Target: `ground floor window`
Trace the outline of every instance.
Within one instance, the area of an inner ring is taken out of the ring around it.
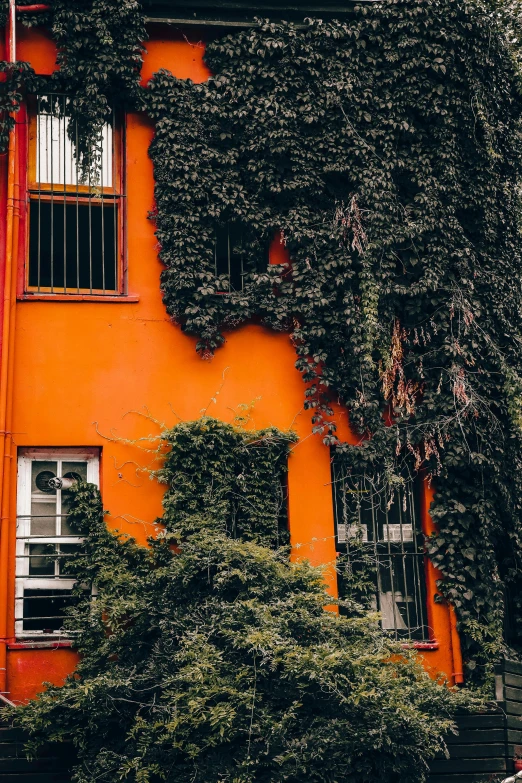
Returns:
[[[39,636],[55,636],[63,633],[64,610],[75,600],[72,592],[75,582],[74,575],[67,570],[67,562],[81,547],[82,539],[68,522],[68,485],[73,481],[81,479],[99,485],[99,453],[93,449],[23,449],[19,451],[18,466],[15,628],[16,637]]]
[[[352,587],[361,595],[365,594],[371,606],[380,612],[383,629],[399,639],[428,640],[430,636],[428,625],[426,603],[425,556],[424,537],[420,526],[417,497],[418,482],[405,478],[389,484],[383,476],[373,477],[366,476],[352,477],[335,458],[332,464],[332,474],[340,595],[347,594]]]

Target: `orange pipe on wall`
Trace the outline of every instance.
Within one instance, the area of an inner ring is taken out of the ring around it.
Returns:
[[[458,633],[456,615],[454,607],[446,601],[439,603],[431,599],[436,595],[440,595],[437,585],[437,581],[442,578],[442,574],[426,557],[428,596],[428,611],[430,626],[439,628],[441,633],[440,643],[442,648],[447,647],[449,656],[448,664],[445,668],[445,672],[449,675],[449,665],[451,665],[451,678],[454,684],[464,684],[462,652],[460,638]],[[423,532],[427,537],[438,531],[430,513],[430,508],[434,495],[433,489],[425,476],[423,489],[422,516],[422,524]]]
[[[457,620],[454,607],[450,604],[449,609],[449,614],[451,634],[453,665],[453,676],[455,684],[464,684],[463,663],[460,637],[457,628]]]
[[[13,274],[15,182],[16,174],[16,125],[9,132],[6,232],[5,269],[3,298],[4,302],[2,325],[3,338],[0,365],[0,488],[1,495],[0,540],[0,692],[6,692],[7,682],[8,582],[9,548],[9,518],[11,442],[9,430],[9,412],[12,407],[9,403],[10,375],[14,366],[11,358],[14,335],[12,320],[14,314],[13,285]],[[16,61],[15,16],[16,11],[14,0],[10,0],[9,17],[9,41],[7,58],[10,63]]]

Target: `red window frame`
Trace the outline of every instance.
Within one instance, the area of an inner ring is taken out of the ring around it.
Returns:
[[[104,205],[117,200],[116,247],[115,287],[104,290],[97,288],[81,288],[69,286],[64,290],[63,286],[39,287],[29,285],[30,202],[39,197],[44,204],[50,200],[63,204],[63,200],[73,203],[102,203],[102,199],[89,196],[89,187],[84,185],[61,185],[60,192],[52,195],[51,186],[47,183],[38,183],[36,176],[37,115],[37,97],[33,95],[28,97],[17,116],[19,185],[20,227],[18,240],[19,256],[17,287],[17,298],[25,300],[102,301],[136,301],[137,297],[128,297],[126,237],[126,182],[124,161],[125,157],[125,114],[116,114],[113,132],[113,187],[103,187]]]

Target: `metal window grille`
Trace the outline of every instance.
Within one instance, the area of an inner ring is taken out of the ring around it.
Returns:
[[[32,453],[28,456],[23,454],[19,457],[18,472],[18,499],[15,603],[15,632],[17,637],[38,636],[52,636],[63,633],[63,625],[66,608],[74,604],[73,588],[76,580],[68,565],[72,557],[78,555],[83,539],[70,525],[67,514],[69,501],[67,491],[54,487],[48,482],[56,477],[87,480],[98,484],[98,458],[96,454],[64,452],[53,453]]]
[[[354,479],[333,459],[332,468],[336,540],[340,563],[340,591],[342,595],[343,580],[348,583],[365,569],[373,583],[373,607],[380,612],[382,628],[397,639],[426,640],[430,638],[427,617],[426,598],[424,538],[420,527],[415,494],[415,483],[410,480],[393,488],[386,487],[382,482],[372,480],[368,477]]]
[[[243,226],[232,221],[216,228],[213,250],[214,260],[214,274],[220,281],[220,293],[230,293],[243,291],[248,274],[255,271],[262,272],[267,266],[269,262],[269,243],[262,244],[257,257],[257,263],[253,264],[248,260],[247,245],[246,233]]]
[[[103,127],[92,154],[98,168],[84,180],[76,153],[77,125],[70,115],[70,99],[63,95],[50,94],[37,96],[29,177],[29,257],[27,287],[29,292],[71,294],[115,294],[120,288],[119,255],[122,195],[119,189],[116,121],[115,117]]]

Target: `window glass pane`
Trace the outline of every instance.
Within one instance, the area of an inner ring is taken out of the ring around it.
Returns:
[[[68,606],[72,605],[76,599],[72,595],[70,590],[50,589],[43,590],[31,589],[24,589],[23,631],[36,631],[51,632],[59,630],[63,625],[64,610]]]
[[[68,115],[68,99],[64,96],[41,96],[38,100],[37,133],[36,166],[36,179],[42,184],[64,185],[75,186],[80,183],[75,152],[75,145],[70,137],[75,138],[76,126],[71,127],[72,121]],[[113,130],[107,123],[103,128],[99,141],[101,156],[101,171],[90,184],[96,187],[100,187],[100,179],[103,187],[112,187],[113,177],[112,152],[113,148]]]
[[[418,556],[412,555],[394,554],[387,557],[381,557],[379,565],[379,608],[382,614],[382,625],[384,629],[402,631],[410,630],[415,639],[417,630],[422,632],[422,614],[420,610],[423,604],[418,601],[421,597],[419,579],[420,573],[416,574],[418,564]]]
[[[18,605],[15,628],[17,634],[32,636],[37,633],[52,634],[63,631],[65,609],[79,600],[72,593],[71,585],[75,584],[76,574],[70,565],[75,556],[82,552],[82,543],[76,538],[72,539],[78,543],[57,543],[61,535],[78,537],[79,533],[68,524],[67,517],[71,497],[68,489],[56,490],[48,482],[55,477],[86,481],[91,459],[68,459],[66,455],[74,453],[72,449],[57,454],[58,459],[29,459],[23,456],[19,463],[19,491],[26,495],[22,499],[22,509],[26,510],[30,496],[30,513],[20,517],[23,522],[19,527],[16,566],[17,589],[22,589],[22,601]],[[40,541],[31,540],[30,536],[40,536]],[[27,479],[27,470],[30,470],[30,485]]]
[[[32,464],[32,473],[31,490],[33,495],[56,496],[56,490],[52,489],[48,484],[48,480],[56,476],[57,474],[57,461],[45,461],[35,460]]]
[[[54,498],[49,501],[38,502],[32,499],[31,509],[32,513],[30,528],[30,535],[37,536],[55,536],[57,529],[56,504],[56,499]]]
[[[87,462],[83,461],[62,461],[62,477],[67,478],[71,478],[76,480],[87,481]]]
[[[228,223],[224,225],[217,227],[215,231],[215,276],[228,275],[228,290],[239,291],[243,289],[243,233],[241,228],[238,224],[232,223]]]
[[[87,462],[64,462],[62,464],[62,478],[71,478],[83,481],[87,481]],[[61,529],[62,535],[79,535],[78,531],[74,530],[69,523],[66,517],[62,516]],[[70,504],[70,497],[67,490],[62,490],[62,515],[63,515],[67,514]]]
[[[60,575],[69,577],[73,576],[69,563],[74,555],[81,551],[82,545],[80,544],[60,544],[59,549],[60,556],[59,559],[59,571]]]
[[[54,576],[55,572],[56,548],[54,544],[31,544],[29,547],[29,575],[49,575]]]
[[[33,288],[48,289],[116,290],[118,203],[109,199],[104,202],[70,199],[65,202],[61,199],[48,200],[31,198],[30,206],[29,259],[29,286]]]
[[[414,495],[414,481],[407,476],[402,485],[389,487],[382,478],[352,477],[334,463],[332,469],[337,545],[339,556],[339,586],[341,597],[351,595],[351,590],[356,589],[358,600],[368,601],[368,591],[374,590],[375,604],[380,612],[383,629],[394,633],[397,638],[424,639],[428,638],[424,565],[424,539],[419,525]]]
[[[30,534],[54,536],[56,532],[56,524],[57,496],[56,491],[49,486],[48,481],[57,475],[57,461],[33,461],[31,472],[31,519]]]

